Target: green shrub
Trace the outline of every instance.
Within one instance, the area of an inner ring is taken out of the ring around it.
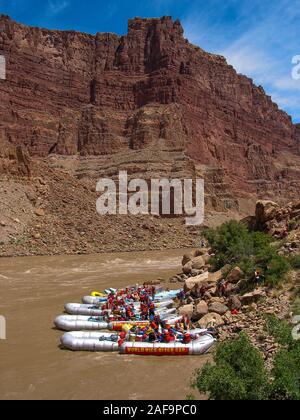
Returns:
[[[295,316],[298,315],[300,315],[300,298],[297,297],[293,303],[292,307],[292,311]]]
[[[211,262],[214,271],[221,269],[224,265],[229,264],[232,266],[240,266],[249,280],[253,279],[254,269],[260,269],[263,277],[267,285],[275,286],[281,282],[285,277],[290,268],[287,260],[283,257],[278,255],[275,248],[271,244],[272,239],[266,234],[259,232],[250,232],[245,225],[236,221],[231,221],[226,223],[214,230],[207,230],[206,236],[215,255]]]
[[[298,269],[300,269],[300,255],[296,255],[290,258],[290,263],[292,267],[293,268],[297,270]]]
[[[280,320],[274,315],[267,315],[266,318],[266,329],[269,334],[275,338],[276,342],[284,346],[293,346],[294,342],[292,338],[292,328],[288,322],[284,320]]]
[[[277,352],[274,362],[274,368],[272,373],[273,379],[270,394],[270,399],[277,400],[300,400],[300,343],[293,340],[292,335],[292,328],[288,322],[283,320],[279,320],[275,315],[267,316],[267,328],[269,333],[275,338],[276,342],[286,347]]]
[[[287,261],[284,257],[277,255],[275,251],[274,250],[274,254],[269,256],[271,257],[265,261],[267,262],[265,269],[265,272],[266,284],[271,286],[275,286],[283,280],[290,269],[290,267]]]
[[[261,354],[254,348],[245,334],[241,334],[236,340],[218,344],[214,358],[214,364],[206,364],[202,370],[198,371],[194,385],[200,392],[209,394],[210,399],[219,400],[300,400],[300,342],[292,340],[291,331],[291,327],[288,322],[279,320],[275,315],[267,316],[267,327],[268,333],[274,337],[277,342],[283,346],[276,356],[274,362],[274,368],[270,376],[265,367]]]
[[[274,379],[272,383],[271,391],[270,395],[270,399],[277,400],[300,400],[300,343],[294,343],[293,347],[288,349],[284,349],[279,352],[275,358],[274,365],[273,375]]]
[[[241,334],[238,339],[232,341],[218,344],[214,359],[215,365],[208,364],[201,370],[197,374],[195,385],[201,393],[209,393],[210,399],[219,400],[266,400],[269,394],[269,387],[267,371],[264,366],[264,362],[259,352],[254,348],[245,334]]]

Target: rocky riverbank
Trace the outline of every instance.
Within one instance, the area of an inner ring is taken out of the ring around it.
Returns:
[[[273,289],[266,287],[258,287],[249,292],[243,292],[244,274],[238,266],[230,271],[228,266],[217,272],[209,272],[209,260],[211,256],[208,249],[199,249],[190,254],[183,257],[183,272],[169,280],[173,284],[177,282],[182,284],[186,295],[179,305],[179,312],[190,317],[195,327],[206,328],[216,328],[218,332],[218,340],[223,341],[233,339],[242,331],[248,334],[251,341],[263,354],[267,366],[271,368],[273,359],[280,346],[275,342],[274,337],[267,331],[267,315],[275,315],[280,319],[291,319],[292,315],[291,303],[293,295],[290,282],[279,289]],[[224,278],[227,286],[223,294],[219,286]]]
[[[215,256],[210,248],[201,248],[183,256],[182,263],[182,272],[169,280],[171,284],[182,284],[185,294],[179,305],[179,312],[190,317],[195,327],[206,328],[212,327],[217,329],[219,341],[233,340],[242,331],[248,335],[252,343],[263,355],[267,367],[271,368],[273,360],[280,346],[268,330],[268,316],[275,315],[278,319],[291,321],[295,304],[295,300],[299,294],[299,272],[291,270],[284,281],[274,287],[265,285],[262,279],[256,281],[253,274],[253,280],[248,277],[239,266],[226,265],[218,271],[212,272],[211,259]],[[275,203],[268,201],[259,201],[257,204],[255,217],[244,221],[250,226],[264,231],[274,238],[278,255],[284,256],[288,259],[299,255],[300,202],[289,204],[286,208],[282,208]]]

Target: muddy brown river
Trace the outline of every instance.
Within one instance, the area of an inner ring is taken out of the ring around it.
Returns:
[[[64,304],[68,302],[80,302],[83,295],[87,295],[93,290],[102,290],[108,287],[121,287],[162,277],[168,277],[179,272],[183,250],[174,251],[78,256],[40,257],[0,259],[0,315],[5,316],[7,324],[7,340],[0,340],[0,399],[106,399],[115,400],[166,399],[171,400],[184,399],[190,391],[189,383],[193,372],[207,361],[210,356],[192,357],[150,357],[119,355],[115,353],[75,353],[59,349],[59,340],[62,333],[53,329],[53,319],[63,311]]]

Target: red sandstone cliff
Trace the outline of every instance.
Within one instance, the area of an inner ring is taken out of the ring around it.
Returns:
[[[171,177],[202,176],[206,179],[207,205],[217,210],[239,209],[242,198],[256,197],[273,198],[277,201],[298,198],[300,182],[300,127],[292,124],[291,118],[274,104],[261,87],[256,87],[249,78],[238,74],[222,57],[210,54],[190,44],[183,36],[183,29],[179,21],[173,22],[169,16],[159,19],[134,19],[129,21],[128,34],[122,37],[112,34],[99,33],[94,36],[72,31],[62,32],[23,26],[2,15],[0,19],[0,53],[7,57],[7,81],[0,81],[0,136],[1,144],[19,151],[19,158],[29,153],[33,161],[43,158],[52,169],[66,171],[73,177],[92,186],[96,178],[103,175],[115,176],[121,168],[142,177],[165,176]],[[2,172],[8,168],[2,163]],[[21,174],[27,173],[22,165]]]

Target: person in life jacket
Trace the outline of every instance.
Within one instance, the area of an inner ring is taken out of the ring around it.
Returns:
[[[127,319],[131,320],[132,319],[134,318],[134,314],[131,307],[127,307],[126,310],[126,315]]]
[[[164,342],[166,343],[170,343],[171,341],[171,337],[168,330],[166,330],[168,329],[164,330],[163,337]]]
[[[261,280],[261,274],[259,270],[257,268],[254,273],[255,282],[258,286]]]
[[[145,304],[144,304],[141,311],[141,317],[143,320],[147,320],[148,318],[149,313],[148,310],[148,306]]]
[[[186,344],[190,344],[191,342],[191,335],[188,333],[184,334],[184,336],[183,343]]]
[[[176,339],[174,332],[172,329],[167,330],[169,331],[169,334],[170,342],[174,342]]]
[[[150,305],[149,312],[149,317],[153,317],[154,319],[155,315],[155,306],[152,302]]]
[[[156,320],[154,320],[150,323],[152,324],[150,325],[152,329],[156,332],[158,332],[159,328],[158,324],[154,321]]]
[[[191,322],[189,317],[188,316],[184,316],[183,321],[184,326],[184,330],[190,330]]]
[[[125,332],[121,332],[119,336],[118,344],[120,348],[125,342],[126,338],[126,334]]]

